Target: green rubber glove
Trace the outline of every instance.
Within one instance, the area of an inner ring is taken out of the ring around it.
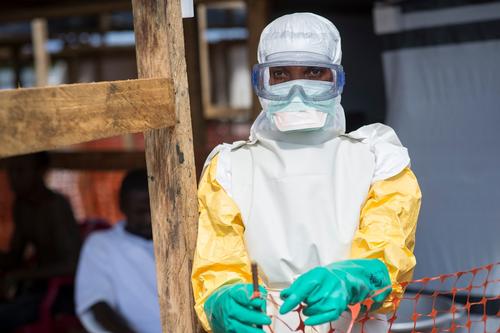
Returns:
[[[252,299],[253,289],[252,284],[234,284],[222,286],[211,294],[204,305],[204,309],[211,327],[214,333],[263,333],[262,325],[271,325],[271,319],[266,314],[266,301],[267,291],[262,287],[260,287],[261,298]]]
[[[342,313],[347,310],[347,305],[357,303],[362,301],[374,292],[392,285],[386,265],[382,261],[375,259],[357,259],[337,262],[324,267],[317,267],[303,274],[288,288],[282,291],[280,296],[284,301],[280,308],[280,314],[286,314],[303,302],[306,306],[302,313],[310,318],[305,320],[305,324],[312,326],[337,320]],[[386,297],[392,292],[390,287],[383,292],[373,298],[375,303],[373,309],[380,306]]]

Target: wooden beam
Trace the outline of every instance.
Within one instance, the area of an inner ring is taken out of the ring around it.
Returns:
[[[47,36],[47,19],[38,18],[31,21],[31,25],[32,33],[32,40],[34,60],[35,66],[36,86],[41,87],[48,85],[48,80],[50,64],[50,60],[49,55],[46,48]]]
[[[204,115],[207,116],[207,111],[211,104],[211,84],[210,61],[208,44],[205,34],[207,26],[207,10],[206,5],[200,3],[197,7],[197,14],[198,32],[199,30],[198,39],[198,43],[200,70],[201,86],[201,90],[202,104]]]
[[[242,4],[242,0],[199,0],[195,2],[198,5],[210,5],[210,8],[215,8],[224,9],[228,8],[237,9],[244,8],[245,6],[243,2]]]
[[[0,151],[0,157],[56,148],[63,146],[131,132],[141,132],[148,129],[173,126],[175,122],[173,86],[169,79],[150,79],[66,85],[44,88],[17,89],[0,91]]]
[[[198,330],[191,287],[191,268],[196,238],[198,211],[196,195],[196,184],[188,87],[180,0],[132,0],[133,7],[138,69],[139,77],[164,77],[171,78],[174,84],[175,96],[175,110],[177,117],[177,125],[172,128],[149,131],[145,133],[145,144],[148,173],[156,263],[158,290],[163,332],[180,333],[192,333]]]
[[[248,109],[244,108],[232,108],[228,106],[218,106],[212,104],[207,107],[204,111],[206,119],[212,120],[217,119],[215,120],[228,119],[234,119],[239,116],[243,115],[248,114]]]
[[[248,43],[250,72],[252,70],[252,66],[257,62],[257,53],[260,36],[263,30],[268,23],[270,8],[270,2],[265,0],[246,0],[247,6],[247,18],[249,33]],[[254,94],[252,94],[252,106],[251,119],[255,119],[259,114],[261,110],[261,106],[258,97]]]
[[[123,170],[127,170],[141,168],[146,168],[145,155],[143,151],[58,151],[49,151],[50,167],[52,169],[78,170],[85,171],[100,171]],[[0,159],[0,169],[6,168],[9,159]]]

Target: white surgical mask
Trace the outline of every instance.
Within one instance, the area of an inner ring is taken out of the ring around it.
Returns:
[[[279,130],[283,132],[292,131],[303,131],[319,129],[325,125],[328,114],[311,109],[308,109],[303,111],[287,111],[274,113],[272,116],[272,119],[275,125]]]
[[[309,131],[323,128],[326,124],[327,116],[335,113],[337,98],[320,101],[305,101],[300,94],[293,96],[291,100],[284,101],[262,100],[264,110],[269,119],[273,121],[276,127],[282,132],[293,131]],[[303,80],[294,80],[271,86],[268,88],[277,92],[284,91],[290,91],[293,86],[300,85],[305,93],[311,97],[318,93],[324,91],[326,85],[331,84],[323,81]]]

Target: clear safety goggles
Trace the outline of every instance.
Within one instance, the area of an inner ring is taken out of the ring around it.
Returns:
[[[317,62],[290,61],[286,62],[271,62],[253,65],[252,82],[255,92],[259,97],[271,100],[284,101],[289,100],[298,93],[306,100],[311,101],[321,101],[331,99],[341,94],[345,81],[344,71],[341,65]]]

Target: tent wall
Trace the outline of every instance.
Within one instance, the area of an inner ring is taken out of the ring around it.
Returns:
[[[453,272],[500,261],[500,203],[500,149],[498,136],[500,120],[500,2],[487,1],[474,5],[467,5],[467,1],[421,1],[419,7],[410,1],[408,5],[394,6],[379,5],[374,9],[375,29],[381,35],[384,46],[383,61],[387,100],[387,123],[396,129],[402,141],[409,149],[412,159],[412,166],[421,184],[423,195],[423,204],[417,232],[417,260],[416,277],[430,276]]]

